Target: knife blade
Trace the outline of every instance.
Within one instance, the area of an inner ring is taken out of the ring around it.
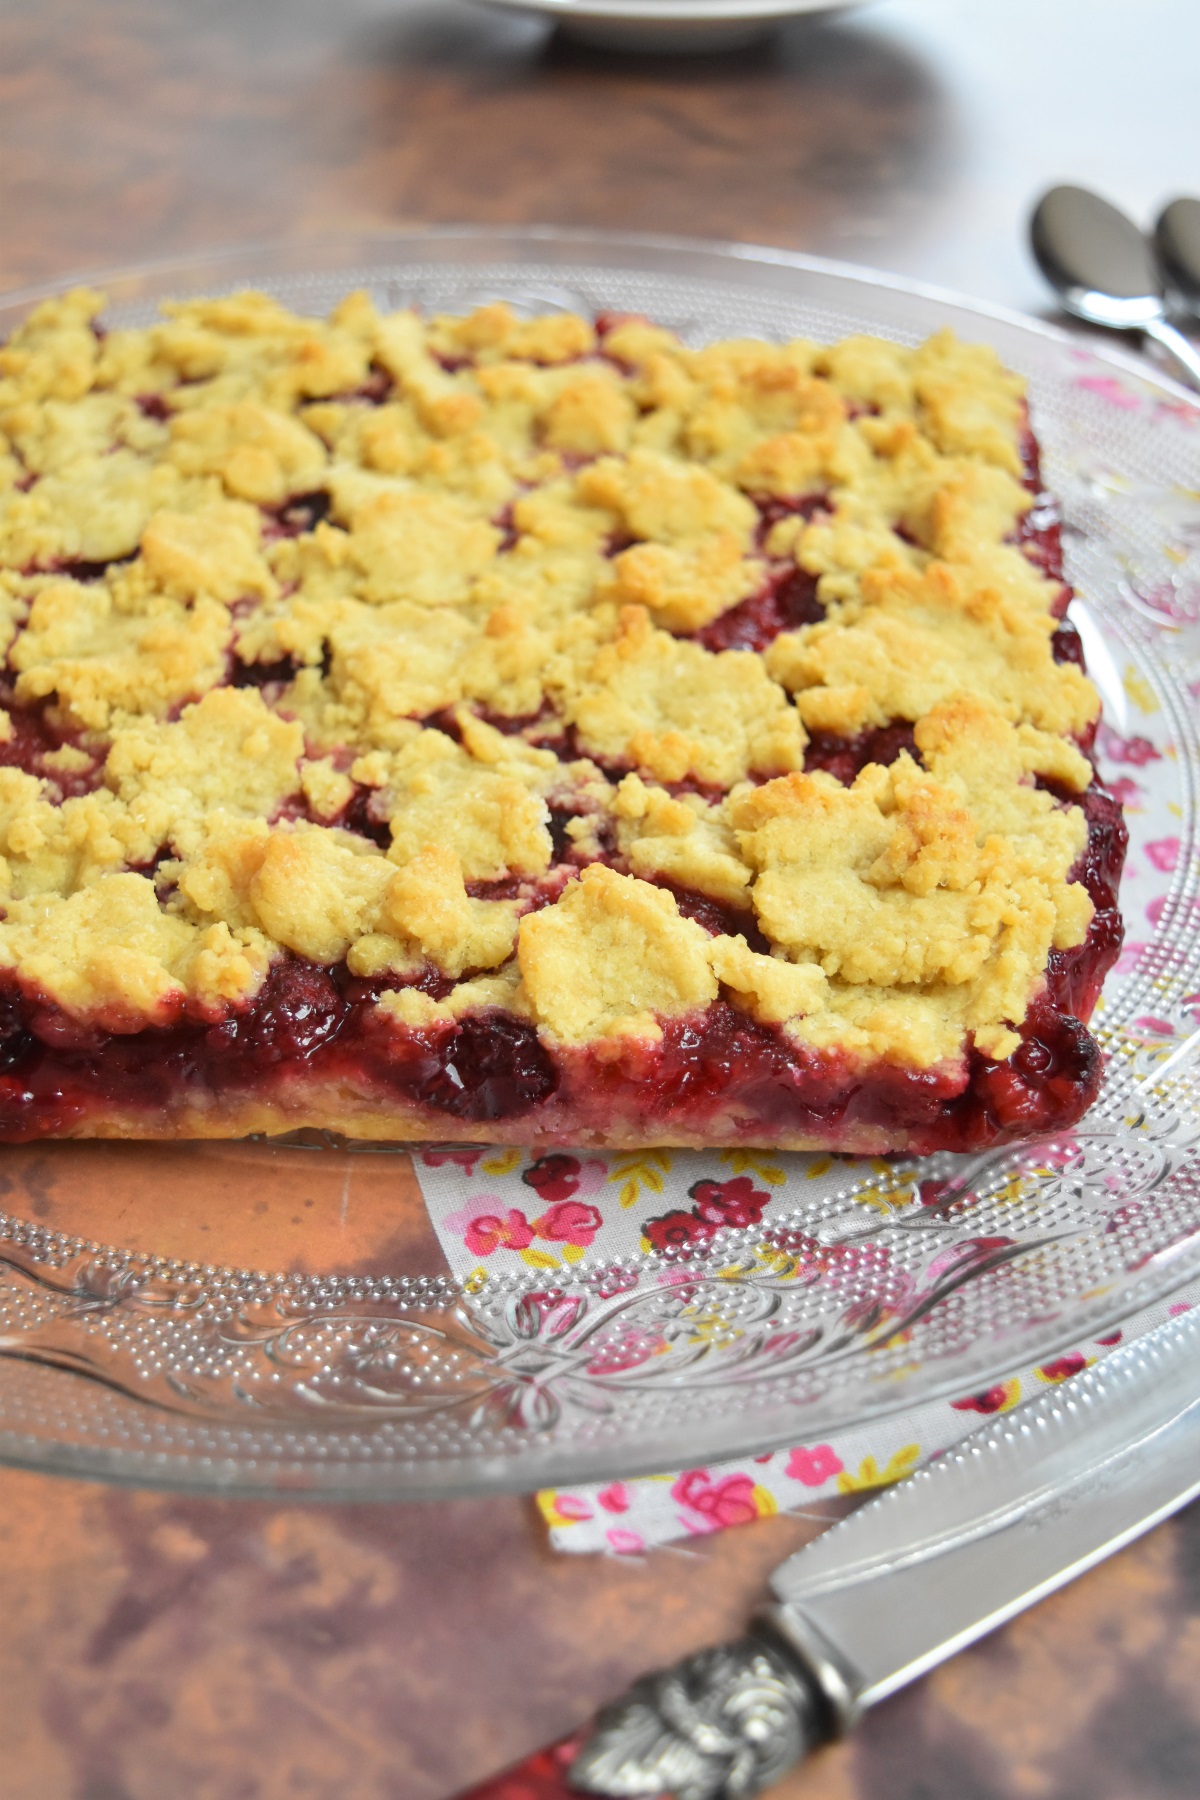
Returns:
[[[1109,1359],[992,1422],[786,1559],[769,1579],[774,1603],[757,1615],[743,1640],[696,1653],[673,1668],[642,1679],[584,1730],[461,1796],[458,1800],[566,1800],[584,1793],[619,1800],[743,1800],[767,1787],[810,1750],[852,1728],[864,1711],[1119,1549],[1200,1494],[1200,1313],[1187,1313],[1113,1354]]]

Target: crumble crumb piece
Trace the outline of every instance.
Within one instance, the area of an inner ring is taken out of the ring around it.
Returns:
[[[656,1019],[700,1009],[716,997],[717,985],[708,962],[708,938],[700,926],[680,915],[673,895],[595,863],[587,868],[554,905],[522,918],[518,932],[518,962],[535,1020],[553,1039],[574,1046],[599,1038],[636,1037],[653,1040],[661,1033]]]
[[[975,585],[970,575],[943,563],[932,563],[920,574],[910,569],[872,571],[862,576],[862,609],[854,622],[825,621],[777,638],[765,655],[767,671],[796,696],[797,709],[807,728],[851,733],[896,719],[918,720],[957,692],[972,692],[1011,720],[1027,720],[1041,729],[1062,734],[1082,732],[1098,714],[1096,691],[1075,665],[1055,663],[1050,641],[1055,621],[1048,615],[1033,615],[991,587]]]
[[[589,370],[563,384],[541,414],[542,441],[555,450],[593,456],[608,452],[622,452],[628,448],[637,414],[636,407],[614,373],[606,370]]]
[[[994,350],[988,345],[962,343],[948,330],[942,330],[917,349],[912,358],[914,389],[921,419],[937,447],[946,454],[971,454],[1020,476],[1021,464],[1016,439],[1022,416],[1024,384],[1018,376],[1004,368]]]
[[[496,302],[480,307],[465,317],[439,316],[432,321],[428,336],[430,347],[439,354],[468,354],[482,361],[500,358],[527,358],[536,363],[555,364],[573,361],[590,353],[595,345],[595,332],[589,322],[573,314],[560,313],[521,320],[507,303]]]
[[[721,984],[731,990],[736,1001],[763,1023],[780,1023],[822,1011],[826,1003],[828,983],[823,970],[814,963],[797,964],[751,951],[742,937],[719,936],[712,942],[709,952],[711,965]]]
[[[376,1010],[385,1020],[416,1031],[428,1031],[452,1025],[469,1014],[495,1009],[524,1020],[530,1017],[528,1001],[517,968],[511,964],[497,972],[458,982],[444,1000],[437,1001],[418,988],[407,986],[380,995]]]
[[[620,604],[642,604],[666,628],[687,632],[699,630],[734,605],[760,589],[767,573],[762,561],[745,555],[735,533],[716,534],[686,547],[648,543],[635,545],[619,554],[613,561],[611,584],[599,590]]]
[[[319,484],[328,459],[320,439],[299,421],[274,408],[245,400],[231,404],[206,406],[178,414],[171,421],[168,460],[187,475],[217,475],[231,498],[266,506],[280,504],[288,495]]]
[[[141,554],[150,587],[176,598],[193,601],[203,595],[226,603],[249,595],[269,600],[277,591],[276,583],[259,550],[259,519],[251,507],[236,502],[206,506],[189,513],[157,512],[147,525],[141,536]]]
[[[424,606],[453,605],[467,599],[473,579],[483,573],[493,559],[501,533],[454,498],[434,493],[400,491],[381,493],[354,508],[349,521],[351,528],[348,556],[360,574],[355,588],[360,597],[377,605],[402,601]]]
[[[304,760],[300,765],[300,785],[311,810],[323,822],[333,821],[344,811],[354,797],[355,785],[349,776],[336,768],[332,757]]]
[[[752,872],[738,855],[736,838],[717,807],[708,806],[699,795],[685,795],[675,800],[661,788],[647,787],[635,773],[623,778],[610,805],[617,820],[617,844],[633,873],[645,879],[661,878],[708,895],[735,906],[748,906]]]
[[[374,847],[323,827],[272,830],[262,843],[262,855],[248,885],[248,896],[258,922],[274,940],[317,963],[332,964],[344,958],[352,942],[372,929],[379,917],[394,870]]]
[[[469,623],[450,608],[430,610],[402,601],[376,607],[344,600],[310,616],[302,602],[295,604],[291,617],[273,622],[272,633],[281,653],[327,654],[330,666],[327,678],[315,667],[302,670],[279,704],[303,720],[315,745],[324,750],[345,743],[355,748],[394,748],[410,741],[414,721],[455,705],[463,698],[462,663],[476,637]]]
[[[35,702],[53,694],[80,726],[103,731],[116,722],[142,713],[159,718],[181,702],[195,697],[223,680],[231,620],[227,608],[206,596],[190,608],[163,594],[148,595],[134,607],[124,608],[107,584],[58,581],[40,590],[32,604],[27,625],[9,654],[17,674],[16,699]]]
[[[703,468],[644,449],[634,449],[626,459],[604,458],[583,469],[577,479],[577,491],[586,504],[610,511],[626,531],[636,538],[671,544],[701,541],[721,532],[731,534],[742,548],[748,548],[758,518],[754,507],[744,495]]]
[[[545,803],[540,796],[548,771],[516,755],[512,759],[479,761],[440,732],[426,730],[392,758],[385,782],[378,784],[378,813],[389,820],[392,834],[391,859],[402,864],[435,842],[451,849],[460,860],[466,880],[494,882],[510,875],[538,876],[550,866],[552,850]]]
[[[300,724],[283,720],[266,706],[256,691],[223,688],[213,690],[169,724],[143,718],[115,732],[105,766],[105,780],[144,833],[143,860],[148,862],[160,846],[169,842],[179,853],[187,855],[200,845],[206,815],[219,810],[231,816],[271,818],[284,800],[301,786],[297,764],[305,746]]]
[[[662,781],[682,781],[689,776],[726,789],[752,773],[773,773],[802,767],[805,736],[799,716],[779,687],[766,676],[761,659],[751,652],[731,651],[717,654],[653,628],[644,609],[623,608],[616,633],[567,684],[563,700],[564,716],[577,727],[583,748],[604,762],[636,766]]]
[[[270,959],[270,947],[260,932],[231,932],[222,921],[202,930],[161,910],[152,883],[140,874],[111,872],[67,898],[41,896],[14,902],[0,928],[0,965],[15,969],[71,1014],[94,1019],[110,1032],[131,1032],[171,1021],[189,1001],[213,1012],[229,1001],[248,998],[262,982]]]
[[[417,944],[444,973],[456,977],[469,968],[488,969],[506,961],[512,951],[516,934],[516,906],[509,902],[471,899],[466,892],[461,864],[453,849],[431,843],[398,870],[389,883],[384,911],[386,919]]]

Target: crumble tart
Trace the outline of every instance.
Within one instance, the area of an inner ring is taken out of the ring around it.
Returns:
[[[1101,1058],[1085,1024],[1122,939],[1116,900],[1125,829],[1089,758],[1100,708],[1069,623],[1056,516],[1042,489],[1021,383],[987,349],[940,334],[914,350],[862,336],[831,345],[728,340],[696,350],[639,317],[519,317],[499,303],[460,318],[379,313],[363,293],[314,321],[256,292],[174,304],[147,330],[102,330],[102,295],[82,290],[41,304],[0,351],[0,621],[6,654],[0,720],[0,1135],[211,1136],[312,1126],[386,1140],[448,1136],[537,1145],[747,1144],[866,1153],[970,1150],[1071,1124],[1096,1095]]]

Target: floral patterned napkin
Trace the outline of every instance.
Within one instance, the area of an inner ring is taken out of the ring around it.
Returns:
[[[781,1512],[808,1508],[814,1501],[889,1485],[970,1434],[994,1414],[1005,1412],[1044,1386],[1061,1384],[1126,1342],[1161,1324],[1200,1300],[1200,1282],[1170,1300],[1140,1314],[1119,1329],[974,1394],[946,1402],[933,1403],[863,1429],[834,1434],[829,1441],[800,1443],[751,1459],[688,1469],[679,1473],[562,1491],[545,1490],[536,1497],[554,1546],[560,1550],[632,1555],[674,1539],[703,1535]]]
[[[720,1228],[761,1228],[786,1219],[801,1196],[808,1203],[843,1185],[846,1168],[840,1158],[727,1150],[719,1153],[654,1150],[623,1154],[493,1151],[447,1144],[428,1147],[413,1160],[431,1216],[452,1270],[469,1287],[489,1270],[526,1265],[553,1274],[585,1258],[605,1266],[625,1260],[630,1286],[639,1278],[627,1265],[645,1249],[697,1244]],[[538,1501],[554,1545],[561,1550],[632,1554],[674,1539],[703,1535],[831,1496],[891,1483],[1047,1384],[1057,1383],[1200,1299],[1199,1284],[1127,1321],[1123,1329],[1078,1345],[1047,1363],[1018,1370],[986,1391],[940,1402],[817,1442],[796,1442],[765,1456],[658,1476],[539,1494]],[[1135,969],[1157,922],[1181,850],[1176,753],[1154,694],[1133,666],[1102,670],[1107,718],[1098,742],[1100,773],[1126,806],[1132,846],[1122,889],[1128,939],[1113,981]],[[1200,992],[1177,1019],[1147,1016],[1133,1022],[1151,1050],[1165,1056],[1200,1020]],[[885,1178],[891,1165],[874,1163],[889,1206],[925,1201],[927,1182],[898,1197]],[[624,1291],[619,1271],[606,1293]]]
[[[482,1270],[519,1260],[550,1275],[598,1250],[615,1262],[633,1257],[641,1246],[693,1243],[721,1226],[765,1226],[788,1217],[801,1184],[807,1201],[844,1179],[844,1166],[827,1157],[729,1151],[716,1153],[658,1150],[625,1154],[535,1154],[431,1145],[414,1160],[430,1214],[452,1268],[468,1287]],[[1042,1365],[1027,1367],[982,1392],[930,1404],[821,1441],[796,1442],[766,1455],[662,1475],[539,1493],[538,1504],[556,1549],[633,1554],[674,1539],[703,1535],[828,1498],[891,1483],[1046,1385],[1058,1383],[1200,1300],[1200,1281],[1097,1339],[1088,1340]]]

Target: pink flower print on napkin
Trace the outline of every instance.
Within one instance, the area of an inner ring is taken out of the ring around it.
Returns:
[[[631,1503],[629,1489],[623,1481],[616,1481],[598,1492],[596,1496],[597,1502],[606,1512],[618,1514],[628,1511]]]
[[[808,1487],[820,1487],[843,1471],[845,1464],[829,1444],[820,1444],[810,1448],[802,1446],[792,1449],[784,1473]]]
[[[563,1152],[551,1152],[540,1157],[520,1175],[522,1182],[534,1189],[544,1201],[564,1201],[574,1196],[594,1194],[603,1187],[607,1174],[606,1164],[598,1158],[583,1160]]]
[[[531,1223],[531,1231],[546,1241],[570,1244],[579,1248],[588,1248],[603,1223],[601,1213],[594,1206],[575,1201],[560,1201],[551,1206],[546,1213]]]
[[[555,1496],[554,1503],[555,1509],[563,1519],[572,1522],[581,1522],[592,1519],[593,1515],[591,1507],[581,1496],[560,1493]]]
[[[638,1554],[646,1549],[646,1541],[639,1533],[621,1528],[610,1528],[606,1533],[606,1540],[616,1554]]]
[[[590,1246],[603,1221],[600,1212],[589,1204],[577,1201],[560,1201],[553,1204],[539,1217],[531,1221],[520,1208],[505,1208],[497,1194],[479,1194],[442,1221],[444,1230],[461,1234],[465,1248],[473,1255],[485,1257],[499,1249],[526,1250],[536,1238],[584,1249]]]
[[[447,1215],[442,1222],[442,1231],[461,1235],[465,1247],[472,1255],[487,1256],[499,1248],[524,1249],[533,1241],[534,1229],[519,1209],[506,1208],[496,1193],[482,1193],[474,1196],[455,1212]]]
[[[1125,387],[1117,378],[1107,375],[1094,374],[1077,378],[1075,386],[1094,394],[1114,406],[1126,411],[1139,410],[1142,404],[1142,399]]]
[[[521,1296],[515,1305],[514,1316],[517,1335],[527,1340],[540,1337],[547,1340],[562,1337],[577,1323],[586,1303],[580,1295],[569,1296],[559,1289],[552,1289],[544,1292],[532,1292]]]
[[[642,1231],[651,1248],[659,1251],[681,1249],[707,1242],[712,1235],[715,1227],[703,1220],[695,1212],[676,1209],[664,1215],[648,1219],[643,1224]]]
[[[438,1168],[448,1164],[460,1167],[468,1175],[473,1174],[476,1165],[487,1151],[485,1146],[474,1147],[450,1144],[446,1145],[430,1145],[421,1153],[421,1160],[427,1167]]]
[[[1180,839],[1175,835],[1145,843],[1143,847],[1146,856],[1157,870],[1166,873],[1174,872],[1178,864],[1180,849]]]
[[[702,1534],[752,1522],[760,1516],[754,1483],[747,1474],[735,1474],[715,1481],[706,1469],[694,1469],[682,1473],[670,1489],[672,1498],[696,1517],[682,1520],[689,1531]]]
[[[1013,1379],[999,1384],[975,1394],[950,1402],[953,1410],[974,1412],[985,1415],[994,1415],[1010,1410],[1020,1398],[1021,1385],[1019,1380]]]
[[[464,1246],[474,1255],[487,1256],[500,1247],[522,1250],[533,1242],[534,1231],[522,1212],[517,1209],[508,1209],[506,1215],[484,1214],[470,1221],[464,1233]]]
[[[1107,780],[1105,784],[1109,791],[1123,808],[1133,808],[1141,797],[1143,790],[1140,784],[1131,777],[1123,776]]]
[[[578,1159],[564,1153],[551,1153],[538,1158],[530,1167],[522,1172],[521,1181],[535,1189],[543,1200],[556,1201],[565,1200],[575,1193],[579,1184],[580,1163]]]
[[[688,1210],[678,1209],[646,1220],[642,1227],[643,1238],[651,1249],[661,1251],[679,1250],[705,1244],[720,1228],[746,1228],[760,1223],[770,1198],[768,1193],[755,1187],[747,1175],[724,1181],[701,1179],[688,1188],[688,1196],[695,1204]]]
[[[1070,1352],[1034,1369],[1035,1378],[1052,1386],[1058,1384],[1081,1372],[1089,1366],[1089,1359],[1080,1352]]]
[[[1101,723],[1098,734],[1098,744],[1101,756],[1108,761],[1135,767],[1142,767],[1161,759],[1161,753],[1150,740],[1142,736],[1123,737],[1111,727]]]
[[[605,1269],[594,1278],[595,1291],[598,1298],[603,1299],[615,1298],[622,1293],[633,1291],[639,1286],[640,1278],[638,1269],[633,1266]]]
[[[687,1191],[695,1203],[694,1211],[702,1221],[715,1227],[734,1227],[743,1228],[760,1223],[770,1196],[765,1191],[756,1189],[748,1175],[721,1182],[705,1179],[697,1182]]]
[[[1149,946],[1143,941],[1126,940],[1114,966],[1114,973],[1119,974],[1133,973],[1138,967],[1142,956]]]
[[[1154,410],[1156,416],[1172,418],[1189,427],[1200,425],[1200,408],[1191,402],[1171,399],[1156,401]]]
[[[1175,1027],[1172,1021],[1153,1015],[1140,1015],[1130,1022],[1130,1032],[1136,1032],[1143,1037],[1152,1040],[1175,1037]]]

